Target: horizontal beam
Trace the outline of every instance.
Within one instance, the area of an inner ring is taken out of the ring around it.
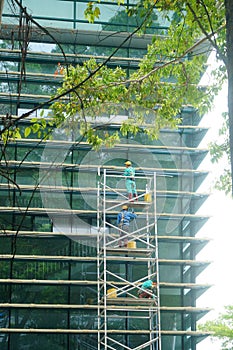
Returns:
[[[55,44],[53,37],[61,44],[75,44],[91,46],[108,47],[116,47],[140,49],[145,50],[149,44],[151,44],[153,36],[148,34],[141,35],[135,34],[133,35],[127,32],[97,31],[91,31],[87,30],[59,28],[49,27],[45,27],[47,32],[51,34],[51,36],[47,34],[39,28],[31,25],[30,30],[30,42],[48,43]],[[20,27],[17,25],[2,23],[0,34],[0,39],[5,40],[19,40]],[[126,41],[127,37],[129,40]]]
[[[0,333],[12,333],[31,334],[35,333],[54,334],[97,334],[99,333],[104,334],[106,330],[74,329],[53,329],[45,328],[47,329],[35,328],[0,328]],[[166,335],[187,336],[192,336],[199,337],[208,336],[212,334],[211,332],[197,331],[185,331],[167,330],[163,330],[159,333],[162,335]],[[140,330],[142,329],[126,330],[119,330],[111,329],[106,332],[109,334],[127,334],[131,335],[138,334],[157,334],[157,331],[149,331],[148,329]]]
[[[26,303],[0,303],[0,308],[7,309],[12,309],[16,308],[25,309],[56,309],[54,310],[61,309],[67,309],[71,310],[84,309],[98,309],[96,308],[104,309],[108,309],[117,310],[118,306],[113,305],[109,306],[100,305],[84,304],[48,304]],[[204,308],[187,306],[183,307],[169,307],[159,307],[160,311],[180,312],[191,313],[196,313],[209,312],[213,310],[212,308]],[[141,302],[146,302],[149,306],[150,311],[152,309],[156,311],[159,308],[156,306],[150,306],[152,300],[138,298],[134,300],[140,304],[135,306],[138,310],[143,309],[145,310],[145,305],[142,306]],[[127,309],[126,311],[131,307],[126,305],[127,306],[121,307],[123,309]],[[129,298],[123,298],[126,299],[131,299]],[[111,299],[108,300],[111,301]]]
[[[159,150],[174,151],[178,151],[182,152],[187,151],[198,153],[204,152],[208,152],[208,148],[190,147],[185,146],[159,145],[154,145],[134,144],[128,143],[126,144],[123,143],[119,144],[115,144],[113,150],[120,150],[125,149],[129,150],[133,149],[137,150]],[[76,147],[76,143],[72,141],[58,140],[48,140],[44,141],[40,139],[21,138],[19,139],[8,139],[8,147],[11,143],[19,145],[19,144],[28,145],[35,144],[39,147],[44,147],[45,144],[47,148],[48,146],[56,147],[56,149],[60,146],[72,146],[78,149],[83,146],[90,149],[93,147],[87,142],[79,142]]]
[[[195,125],[184,125],[180,124],[182,125],[177,125],[177,128],[173,129],[162,129],[161,128],[160,133],[173,133],[182,132],[182,134],[192,132],[199,133],[203,131],[207,132],[209,128],[207,127]],[[31,125],[31,119],[33,119],[35,117],[30,115],[30,116],[27,117],[18,121],[19,124],[22,124],[27,123]],[[120,127],[122,124],[121,122],[117,122],[117,120],[113,120],[115,121],[107,125],[112,126],[116,126]],[[13,115],[11,116],[13,120],[16,120],[20,117],[16,115]],[[148,127],[151,125],[144,123],[146,124],[142,124],[142,127]],[[53,119],[49,117],[45,117],[47,121],[51,121]],[[6,115],[0,114],[0,119],[4,118],[5,116]],[[34,73],[29,73],[32,74],[36,74]],[[0,48],[0,52],[1,54],[1,50]]]
[[[77,286],[96,286],[98,283],[98,281],[82,280],[54,280],[24,279],[0,279],[0,284],[17,284],[19,285],[23,284],[28,285],[55,285],[60,286],[58,285]],[[206,289],[212,287],[212,285],[208,284],[186,283],[175,283],[161,282],[161,280],[159,284],[160,288],[170,288],[193,289]],[[107,280],[106,285],[113,285],[117,287],[118,286],[120,287],[128,285],[128,284],[124,282],[112,281],[108,281]]]
[[[77,171],[83,171],[87,172],[92,171],[96,171],[96,173],[99,169],[101,173],[105,169],[108,171],[112,171],[112,174],[116,174],[118,173],[122,174],[124,168],[119,166],[112,166],[94,165],[88,164],[84,165],[80,164],[64,163],[53,162],[52,164],[54,169],[58,170],[59,168],[64,169],[70,170],[68,169],[74,169]],[[207,175],[208,173],[207,171],[191,169],[177,168],[162,168],[150,167],[137,168],[136,166],[135,170],[138,171],[143,172],[147,175],[150,175],[155,172],[160,175],[166,176],[167,175],[171,176],[172,175],[186,175],[190,174],[190,176]],[[51,162],[46,162],[24,161],[22,164],[22,161],[10,160],[6,161],[0,160],[0,164],[3,169],[5,165],[8,169],[9,167],[14,166],[17,168],[24,169],[24,167],[34,168],[37,167],[42,169],[47,168],[51,170]]]
[[[25,58],[26,62],[37,62],[40,64],[45,64],[47,63],[52,64],[56,64],[60,63],[64,65],[67,64],[72,64],[76,65],[79,64],[83,65],[83,60],[87,60],[93,58],[93,54],[71,53],[65,53],[65,59],[61,52],[47,52],[28,50]],[[109,56],[101,55],[95,55],[95,60],[98,62],[108,61],[107,63],[109,66],[114,65],[121,65],[133,67],[138,67],[139,63],[141,62],[142,58],[138,57],[134,57],[112,56],[109,60]],[[8,49],[0,48],[0,54],[2,61],[9,62],[21,62],[21,50],[15,49]],[[33,73],[41,77],[43,73],[37,73]],[[62,77],[57,75],[58,82]],[[160,82],[160,84],[168,84],[166,83]],[[26,76],[30,73],[26,72]],[[52,74],[53,78],[56,74]],[[204,84],[203,88],[207,87]],[[1,73],[5,73],[4,71]],[[170,85],[173,83],[169,83]]]
[[[0,237],[5,237],[9,236],[9,237],[17,235],[18,237],[21,236],[30,236],[34,238],[47,238],[51,237],[52,238],[57,236],[59,237],[64,236],[65,238],[69,237],[69,234],[68,234],[64,232],[54,232],[46,231],[48,232],[36,231],[18,231],[4,230],[0,230]],[[203,244],[207,243],[213,239],[206,237],[200,237],[178,236],[164,236],[160,235],[156,238],[161,242],[165,242],[170,243],[170,242],[179,243],[184,243]],[[75,237],[79,237],[80,240],[90,239],[95,240],[97,240],[98,234],[91,234],[93,233],[87,234],[71,233],[70,232],[70,236]],[[112,234],[109,236],[114,237],[118,237],[118,235],[116,234]],[[132,248],[131,252],[133,252],[135,248]],[[125,253],[125,249],[121,251]],[[108,234],[106,234],[106,237],[108,237]],[[146,249],[142,249],[143,252]],[[140,248],[136,249],[140,250]]]
[[[74,261],[72,262],[93,261],[97,261],[97,256],[91,257],[87,257],[65,256],[57,256],[35,255],[22,255],[4,254],[0,254],[0,260],[10,260],[14,259],[14,260],[44,261],[50,261],[67,262]],[[207,265],[211,263],[211,261],[190,260],[168,259],[158,259],[158,264],[175,265],[179,265],[198,266]],[[125,261],[130,261],[133,263],[138,263],[142,261],[146,261],[155,260],[154,258],[139,258],[135,259],[134,257],[113,257],[109,256],[105,258],[109,261],[114,261],[118,262]]]
[[[68,216],[77,214],[78,215],[83,215],[92,214],[96,215],[97,211],[98,210],[89,210],[73,209],[51,208],[39,208],[29,207],[31,208],[17,206],[19,207],[7,207],[1,206],[0,208],[0,212],[3,213],[17,213],[24,214],[22,213],[33,214],[44,214],[49,215],[60,216],[61,214],[66,215]],[[177,219],[183,219],[181,220],[187,219],[194,220],[209,219],[210,216],[206,215],[193,214],[185,213],[162,213],[158,212],[156,214],[158,218]],[[106,213],[110,215],[110,214],[114,215],[119,212],[117,211],[119,210],[113,210]],[[145,213],[137,211],[138,216],[139,215],[143,215]],[[70,234],[68,232],[67,235],[69,235]],[[73,234],[71,233],[70,233],[71,236]],[[155,214],[150,214],[153,215]]]
[[[9,190],[20,191],[45,191],[45,192],[49,190],[55,192],[77,192],[86,193],[91,192],[97,194],[97,187],[77,187],[50,185],[37,185],[39,186],[31,185],[26,185],[17,183],[17,187],[15,183],[0,183],[0,190],[6,190],[11,191]],[[156,190],[157,197],[165,197],[188,198],[192,197],[192,199],[201,199],[209,196],[209,193],[203,193],[184,191]],[[125,193],[125,188],[117,188],[117,191],[121,193]],[[145,193],[145,189],[137,189],[137,193]]]

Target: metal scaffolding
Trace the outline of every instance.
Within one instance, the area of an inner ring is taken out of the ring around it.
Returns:
[[[156,200],[156,173],[135,177],[139,192],[138,199],[130,200],[118,186],[125,177],[105,169],[100,177],[97,196],[98,200],[98,216],[97,270],[98,288],[98,350],[107,349],[161,350],[161,343],[159,281]],[[122,205],[127,205],[130,211],[134,209],[138,217],[132,221],[131,228],[128,232],[117,226],[116,219],[117,213],[121,211]],[[139,298],[138,294],[142,289],[141,284],[149,279],[157,281],[156,293],[151,292],[150,298]],[[114,263],[123,266],[124,273],[116,272],[114,268]],[[121,239],[126,239],[128,243],[123,247],[118,247]],[[137,267],[132,270],[132,264]],[[113,320],[118,320],[115,325]],[[140,337],[140,333],[145,335]]]

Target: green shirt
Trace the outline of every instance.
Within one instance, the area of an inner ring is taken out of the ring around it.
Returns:
[[[127,167],[129,168],[125,168],[124,172],[124,176],[128,177],[133,179],[135,175],[135,169],[132,167]]]

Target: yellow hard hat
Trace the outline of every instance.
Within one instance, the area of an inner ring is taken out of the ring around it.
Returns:
[[[133,164],[129,161],[126,161],[125,164],[126,165],[130,165]]]
[[[127,210],[128,208],[128,206],[127,205],[123,205],[122,208],[123,210]]]

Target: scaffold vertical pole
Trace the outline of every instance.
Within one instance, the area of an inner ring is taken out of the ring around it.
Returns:
[[[155,172],[154,175],[153,179],[154,185],[154,209],[155,237],[155,252],[156,262],[157,282],[157,316],[156,314],[157,321],[157,325],[156,325],[158,337],[158,341],[157,343],[158,345],[156,350],[161,350],[161,328],[160,309],[160,288],[159,269],[159,259],[158,240],[158,227],[157,208],[157,176]]]
[[[107,280],[107,276],[106,269],[107,269],[106,262],[106,199],[106,183],[107,179],[106,178],[106,169],[104,169],[104,177],[103,196],[104,200],[103,201],[103,238],[104,236],[103,243],[103,266],[104,270],[103,274],[104,284],[104,349],[106,350],[107,348],[107,325],[108,327],[107,320],[107,283],[106,285]]]
[[[98,166],[98,176],[97,195],[97,295],[98,301],[97,299],[98,305],[98,316],[97,314],[98,320],[98,350],[102,349],[101,348],[101,335],[100,331],[101,327],[101,311],[100,306],[101,302],[100,287],[100,251],[101,247],[100,246],[101,235],[100,226],[101,228],[100,219],[100,169]]]

